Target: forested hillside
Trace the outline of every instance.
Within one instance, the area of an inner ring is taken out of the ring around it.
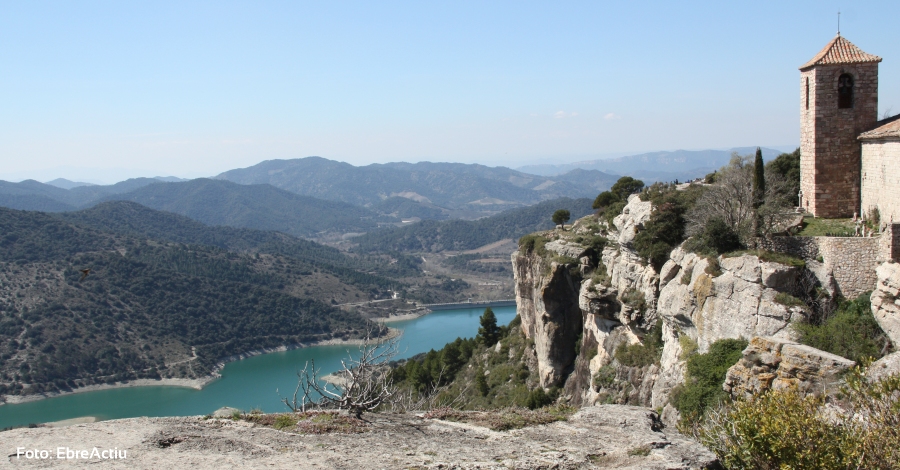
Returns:
[[[41,213],[0,209],[0,393],[25,394],[142,377],[198,377],[208,374],[219,358],[260,348],[339,337],[359,337],[369,325],[361,316],[334,308],[328,304],[369,298],[365,283],[379,278],[361,273],[360,283],[345,283],[324,267],[286,256],[228,251],[215,247],[165,242],[137,236],[109,233]]]
[[[507,238],[516,239],[531,232],[550,229],[554,226],[551,220],[552,213],[559,209],[569,210],[573,220],[588,214],[592,211],[590,199],[572,199],[565,198],[544,202],[525,208],[510,210],[494,216],[472,221],[453,220],[441,221],[424,221],[403,227],[379,230],[351,239],[358,244],[357,251],[368,252],[391,250],[396,251],[422,251],[465,250],[474,249],[493,242]]]
[[[105,200],[124,200],[136,202],[151,208],[181,214],[206,224],[280,231],[298,236],[311,236],[323,231],[360,232],[375,229],[380,218],[377,214],[367,209],[349,204],[312,198],[295,194],[267,185],[240,185],[225,181],[205,179],[197,179],[186,182],[154,184],[126,193],[109,197]],[[393,220],[384,219],[387,223]]]
[[[349,256],[334,248],[279,232],[223,226],[209,226],[184,216],[168,212],[151,209],[134,202],[124,201],[104,202],[86,210],[54,215],[63,220],[112,233],[142,237],[163,241],[222,248],[226,250],[253,254],[258,253],[289,257],[303,264],[309,269],[321,270],[341,278],[345,282],[360,285],[364,291],[374,287],[385,289],[396,282],[388,278],[415,276],[419,273],[419,258],[393,253],[375,255]]]

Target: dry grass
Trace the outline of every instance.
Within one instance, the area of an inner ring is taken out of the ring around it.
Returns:
[[[294,432],[302,434],[325,434],[334,433],[351,434],[365,432],[368,426],[366,422],[349,415],[335,411],[309,411],[300,413],[264,414],[256,414],[242,415],[241,419],[250,422],[275,429]]]
[[[535,410],[530,410],[526,408],[513,407],[496,410],[482,411],[462,411],[447,407],[434,409],[425,414],[425,418],[468,423],[488,428],[495,431],[503,431],[567,420],[577,409],[563,405],[555,405]]]

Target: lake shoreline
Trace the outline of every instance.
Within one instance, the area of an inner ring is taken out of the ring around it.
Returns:
[[[277,352],[281,352],[315,346],[340,345],[361,345],[367,342],[363,339],[330,339],[311,343],[298,343],[271,348],[263,348],[249,351],[236,355],[228,356],[219,360],[216,364],[212,374],[195,379],[181,378],[138,379],[110,384],[93,384],[69,390],[26,395],[0,395],[0,406],[20,404],[68,395],[113,389],[139,387],[159,386],[188,388],[199,390],[222,377],[219,373],[228,363],[260,355]],[[383,341],[395,338],[401,334],[400,330],[390,327],[388,334],[372,341]]]

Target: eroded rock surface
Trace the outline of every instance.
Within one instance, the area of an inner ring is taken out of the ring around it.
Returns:
[[[515,288],[518,312],[521,320],[522,329],[526,337],[534,342],[534,347],[538,362],[538,370],[541,386],[547,388],[560,384],[570,370],[575,360],[576,352],[574,347],[582,326],[582,315],[579,306],[579,284],[569,271],[567,266],[546,260],[537,255],[517,252],[511,256],[516,279]]]
[[[66,462],[74,466],[129,469],[190,468],[197,470],[229,468],[325,468],[346,469],[375,468],[459,468],[574,469],[588,468],[669,469],[712,468],[716,461],[713,454],[697,443],[670,429],[662,429],[653,412],[643,408],[611,405],[581,409],[567,421],[503,432],[497,432],[473,425],[421,418],[413,414],[364,414],[370,422],[366,432],[355,434],[298,435],[239,421],[193,417],[173,418],[140,418],[106,421],[60,428],[18,429],[0,433],[0,444],[11,456],[5,457],[10,468],[47,468],[60,466],[57,460],[16,460],[15,448],[56,450],[60,446],[75,449],[118,449],[127,453],[123,460],[92,459]]]
[[[744,351],[742,359],[728,370],[723,389],[734,397],[749,397],[769,389],[788,389],[810,394],[831,394],[838,391],[841,373],[856,365],[854,361],[808,346],[779,338],[765,337],[754,337]]]
[[[885,263],[876,268],[877,283],[871,297],[871,306],[874,317],[878,323],[895,345],[900,345],[900,263]]]

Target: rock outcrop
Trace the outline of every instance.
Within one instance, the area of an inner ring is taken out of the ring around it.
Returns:
[[[871,307],[875,319],[888,336],[894,345],[900,345],[900,263],[885,263],[876,268],[877,283],[871,297]]]
[[[696,346],[698,352],[705,353],[713,342],[726,338],[750,338],[761,336],[790,340],[794,339],[795,333],[789,326],[791,322],[805,319],[807,315],[806,307],[784,305],[776,300],[780,294],[788,294],[794,288],[801,269],[777,263],[763,261],[751,254],[729,258],[707,258],[676,248],[660,271],[660,291],[657,309],[664,322],[664,343],[660,377],[655,384],[652,405],[656,407],[664,406],[672,389],[684,380],[683,336]]]
[[[569,271],[567,265],[547,260],[536,254],[524,254],[517,252],[511,256],[516,280],[515,287],[517,303],[522,329],[527,339],[533,341],[538,363],[538,370],[541,386],[547,388],[558,385],[572,369],[577,352],[574,347],[581,331],[582,316],[578,301],[579,284]]]
[[[723,389],[734,397],[747,397],[772,389],[787,389],[809,394],[833,394],[839,390],[840,375],[855,365],[854,361],[814,348],[784,339],[768,337],[754,337],[744,351],[742,359],[728,370]]]
[[[872,363],[866,371],[867,378],[871,380],[880,380],[892,375],[900,374],[900,351],[898,351],[883,357],[880,359]]]
[[[581,409],[567,421],[501,432],[470,424],[424,418],[411,413],[366,413],[366,427],[356,434],[329,433],[300,435],[233,419],[204,419],[200,417],[140,418],[104,421],[61,428],[16,429],[0,433],[0,443],[7,451],[12,466],[54,467],[64,462],[16,459],[15,448],[47,450],[55,457],[58,446],[73,449],[117,449],[126,458],[119,460],[88,459],[67,462],[72,465],[155,470],[161,468],[221,469],[284,468],[439,468],[472,469],[480,468],[555,469],[609,468],[622,469],[688,469],[719,468],[714,454],[695,442],[677,433],[662,429],[655,413],[644,408],[611,405]]]

